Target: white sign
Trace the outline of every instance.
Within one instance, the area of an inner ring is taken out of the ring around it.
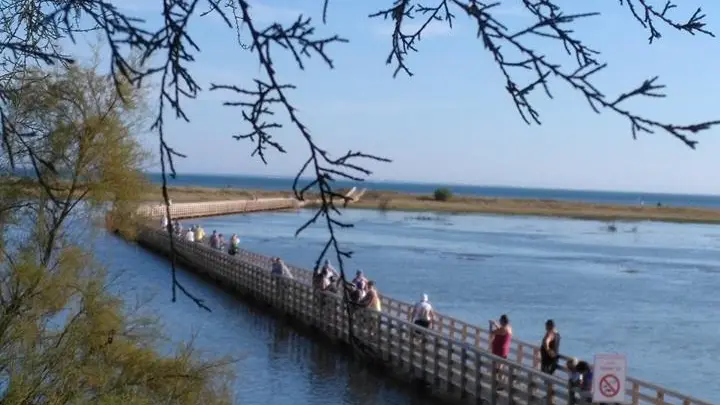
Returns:
[[[625,403],[626,377],[627,362],[624,354],[595,354],[594,361],[592,383],[592,403]]]

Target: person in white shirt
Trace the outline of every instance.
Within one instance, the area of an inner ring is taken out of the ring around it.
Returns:
[[[323,277],[322,282],[322,289],[325,290],[329,289],[338,279],[339,275],[332,265],[330,264],[329,260],[326,259],[321,273]]]
[[[352,283],[357,289],[363,291],[363,293],[366,289],[368,280],[365,277],[362,271],[358,270],[355,277],[352,281]]]
[[[283,260],[278,257],[274,257],[271,261],[271,274],[276,276],[280,276],[292,279],[294,278],[292,273]]]
[[[193,242],[195,241],[195,237],[194,232],[192,228],[189,228],[186,233],[185,236],[185,240],[189,242]]]
[[[433,317],[434,315],[432,305],[429,303],[427,294],[423,294],[420,301],[416,303],[414,307],[409,314],[409,319],[416,325],[426,328],[430,328],[433,321]]]

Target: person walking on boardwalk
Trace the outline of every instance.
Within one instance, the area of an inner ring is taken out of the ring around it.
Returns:
[[[198,242],[202,242],[204,238],[205,234],[205,232],[201,225],[196,225],[195,228],[195,241]]]
[[[322,289],[326,290],[337,291],[332,288],[339,279],[339,275],[332,265],[331,265],[330,261],[326,259],[324,263],[323,267],[321,271],[322,279]]]
[[[582,360],[577,363],[576,370],[580,376],[580,388],[582,392],[588,393],[592,391],[592,385],[593,373],[591,368],[588,362]]]
[[[374,281],[368,281],[366,294],[359,303],[360,306],[373,311],[382,312],[381,301]],[[366,333],[370,336],[375,336],[378,330],[379,325],[378,320],[374,314],[366,312],[361,314],[360,321],[361,328],[366,330]]]
[[[292,279],[294,278],[291,272],[285,263],[278,257],[272,257],[271,273],[275,276],[280,276]]]
[[[368,281],[361,270],[357,270],[355,278],[352,280],[352,284],[356,287],[355,288],[364,292],[366,289],[367,285],[367,281]]]
[[[186,232],[185,235],[185,240],[188,242],[195,242],[195,235],[194,231],[191,226]]]
[[[579,372],[577,371],[578,359],[573,357],[567,360],[566,365],[567,372],[568,378],[568,386],[571,388],[570,393],[570,397],[571,403],[577,403],[577,393],[580,389],[581,383],[582,378]]]
[[[285,264],[279,257],[273,257],[271,260],[271,274],[273,277],[273,283],[276,289],[276,293],[284,302],[286,293],[286,288],[285,283],[283,279],[292,279],[294,278],[288,267]]]
[[[490,336],[492,353],[497,356],[507,359],[509,354],[512,335],[512,328],[509,319],[506,314],[500,315],[499,322],[491,319],[491,331]]]
[[[381,301],[374,281],[369,281],[367,290],[366,295],[364,299],[367,308],[374,310],[380,313],[382,309],[381,306]]]
[[[239,253],[239,246],[240,240],[236,233],[233,233],[230,239],[230,247],[228,253],[233,256]]]
[[[509,354],[511,341],[513,332],[507,314],[500,315],[499,321],[491,320],[490,323],[490,335],[491,351],[493,355],[506,359],[508,358]],[[505,367],[500,364],[496,364],[495,371],[498,376],[497,383],[504,383],[508,381],[504,375]],[[505,388],[501,386],[497,390],[502,390]]]
[[[423,294],[420,301],[418,301],[408,315],[408,319],[416,325],[425,328],[430,328],[432,324],[434,316],[432,305],[429,302],[427,294]]]
[[[213,230],[209,240],[210,246],[211,248],[218,249],[219,243],[219,237],[216,230]]]
[[[545,322],[545,328],[546,332],[540,345],[541,365],[541,371],[551,375],[555,372],[558,366],[560,342],[561,337],[555,326],[554,320],[550,319]]]

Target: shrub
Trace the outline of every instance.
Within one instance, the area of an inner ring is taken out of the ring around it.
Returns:
[[[435,200],[438,201],[447,201],[451,199],[452,197],[452,193],[450,189],[446,188],[440,188],[435,190],[433,195]]]

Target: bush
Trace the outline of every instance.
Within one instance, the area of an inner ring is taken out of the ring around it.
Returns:
[[[438,201],[447,201],[451,199],[452,197],[452,193],[450,189],[446,188],[440,188],[435,190],[433,195],[435,200]]]

